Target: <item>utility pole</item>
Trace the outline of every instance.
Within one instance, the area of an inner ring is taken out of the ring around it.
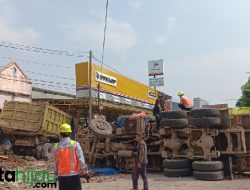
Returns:
[[[91,125],[92,113],[92,52],[90,49],[89,54],[89,125]]]

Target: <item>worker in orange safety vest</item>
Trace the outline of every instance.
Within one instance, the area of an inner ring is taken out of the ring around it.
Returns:
[[[86,165],[84,157],[83,152],[79,143],[70,139],[70,135],[72,132],[71,127],[69,124],[65,123],[61,125],[59,130],[61,139],[59,143],[54,144],[53,156],[54,164],[54,169],[57,174],[59,183],[59,190],[82,190],[80,178],[80,173],[87,173],[87,165]]]
[[[183,110],[184,110],[188,111],[192,109],[193,107],[192,101],[186,96],[184,96],[184,92],[183,91],[179,91],[178,94],[178,95],[180,98],[180,103],[177,105]]]

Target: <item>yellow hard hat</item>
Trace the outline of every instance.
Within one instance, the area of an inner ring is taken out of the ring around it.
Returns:
[[[180,96],[184,95],[184,93],[181,89],[178,93],[178,96]]]
[[[71,127],[69,124],[65,123],[64,123],[60,125],[59,132],[62,133],[71,133],[72,132]]]

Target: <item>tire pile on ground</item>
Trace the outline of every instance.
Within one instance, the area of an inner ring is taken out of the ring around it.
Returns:
[[[224,179],[223,164],[221,161],[195,161],[192,163],[193,169],[193,176],[197,179],[209,181],[215,181],[222,180]]]
[[[199,126],[206,127],[204,126],[213,127],[218,127],[220,124],[220,113],[218,109],[195,109],[190,111],[190,124],[193,126],[201,127]]]
[[[192,164],[191,160],[185,159],[164,159],[163,162],[164,171],[164,175],[168,177],[180,177],[191,176],[192,174]]]

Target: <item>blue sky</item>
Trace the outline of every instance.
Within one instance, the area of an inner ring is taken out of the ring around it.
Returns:
[[[240,86],[244,84],[249,76],[245,72],[250,71],[250,0],[212,0],[208,1],[192,0],[109,0],[109,7],[106,44],[104,62],[123,74],[148,85],[147,66],[148,60],[157,59],[164,59],[165,75],[165,86],[159,89],[171,95],[176,99],[177,90],[181,89],[190,97],[200,97],[208,99],[210,103],[228,103],[233,106],[236,101],[228,99],[237,99],[241,96]],[[106,0],[77,0],[73,1],[59,0],[42,0],[38,1],[28,0],[0,0],[0,41],[24,44],[51,49],[59,49],[71,51],[85,51],[93,50],[94,55],[101,60],[104,20]],[[25,70],[30,71],[26,74],[32,79],[47,81],[39,83],[51,84],[58,82],[61,91],[74,92],[74,64],[86,60],[87,58],[72,57],[43,54],[0,47],[0,66],[11,61],[2,57],[16,58],[18,64]],[[50,65],[45,65],[30,63],[24,60],[29,60]],[[61,64],[62,67],[52,66]],[[47,74],[57,77],[45,76]]]

